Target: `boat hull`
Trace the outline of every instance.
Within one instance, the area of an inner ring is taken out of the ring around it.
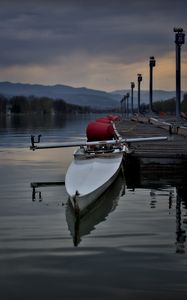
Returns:
[[[85,156],[80,157],[75,154],[75,158],[72,162],[66,174],[65,183],[66,189],[73,207],[80,213],[84,213],[97,198],[100,197],[116,178],[120,170],[123,158],[123,152],[118,150],[113,153],[96,155],[92,156]]]
[[[80,217],[75,215],[74,210],[72,210],[72,205],[70,201],[67,202],[66,209],[66,218],[69,230],[73,239],[74,245],[77,246],[80,242],[83,236],[90,234],[92,230],[94,230],[96,225],[106,220],[108,214],[115,210],[118,204],[119,198],[124,194],[125,186],[125,182],[121,172],[107,190],[95,201],[94,201],[92,205],[87,212]]]

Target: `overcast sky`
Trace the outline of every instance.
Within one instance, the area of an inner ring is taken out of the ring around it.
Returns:
[[[71,0],[34,0],[30,1],[8,0],[0,0],[0,81],[5,81],[50,84],[64,84],[76,87],[84,86],[90,88],[109,91],[120,89],[129,88],[131,81],[137,82],[137,73],[143,73],[142,89],[149,89],[149,56],[155,56],[156,64],[154,71],[154,89],[175,90],[175,48],[173,27],[177,26],[187,30],[187,0]],[[187,90],[187,42],[182,48],[182,88]]]

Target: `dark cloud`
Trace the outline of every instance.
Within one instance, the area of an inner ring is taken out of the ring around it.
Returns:
[[[179,25],[187,28],[187,21],[186,14],[187,2],[182,0],[175,1],[169,0],[160,1],[142,0],[134,0],[130,1],[120,0],[90,0],[44,1],[40,0],[31,2],[21,1],[1,1],[0,22],[0,50],[1,54],[0,65],[4,66],[38,64],[57,64],[64,57],[68,57],[77,53],[82,53],[91,58],[95,58],[100,57],[104,60],[116,63],[117,62],[128,64],[135,62],[144,60],[151,55],[163,55],[174,48],[174,40],[173,27]]]

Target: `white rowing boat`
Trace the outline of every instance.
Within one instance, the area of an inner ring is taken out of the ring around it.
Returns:
[[[41,135],[38,136],[38,141],[35,141],[34,136],[31,136],[31,145],[30,149],[34,150],[41,149],[48,149],[68,147],[80,147],[74,154],[74,158],[67,171],[65,179],[65,184],[68,195],[72,205],[76,213],[81,214],[92,205],[95,200],[102,195],[115,179],[120,171],[124,154],[128,152],[128,145],[132,143],[139,142],[166,140],[168,137],[156,137],[136,138],[122,139],[116,129],[114,123],[104,118],[104,120],[101,119],[96,122],[89,122],[86,132],[88,142],[82,142],[64,143],[56,145],[49,145],[37,146],[36,143],[39,143]],[[104,121],[104,123],[100,122]]]
[[[122,163],[124,153],[127,152],[127,147],[123,145],[118,143],[118,146],[113,146],[108,150],[101,147],[97,150],[91,151],[86,148],[88,147],[83,147],[75,151],[74,155],[74,159],[70,165],[67,171],[65,179],[65,183],[66,189],[70,199],[72,205],[76,212],[81,213],[88,209],[91,204],[100,197],[116,178],[120,170]]]

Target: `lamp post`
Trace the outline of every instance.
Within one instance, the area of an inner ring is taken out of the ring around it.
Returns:
[[[180,117],[181,107],[181,47],[185,42],[185,34],[182,28],[174,28],[175,35],[176,51],[176,121],[179,121]]]
[[[150,74],[149,89],[149,110],[151,114],[153,111],[153,67],[155,67],[156,63],[154,56],[151,56],[150,59],[149,63],[150,69]]]
[[[127,93],[126,96],[126,116],[128,119],[129,113],[129,93]]]
[[[138,113],[140,113],[140,84],[142,80],[142,75],[141,74],[137,74],[138,78]]]
[[[131,82],[131,112],[133,115],[133,90],[135,87],[135,83],[133,82]]]

